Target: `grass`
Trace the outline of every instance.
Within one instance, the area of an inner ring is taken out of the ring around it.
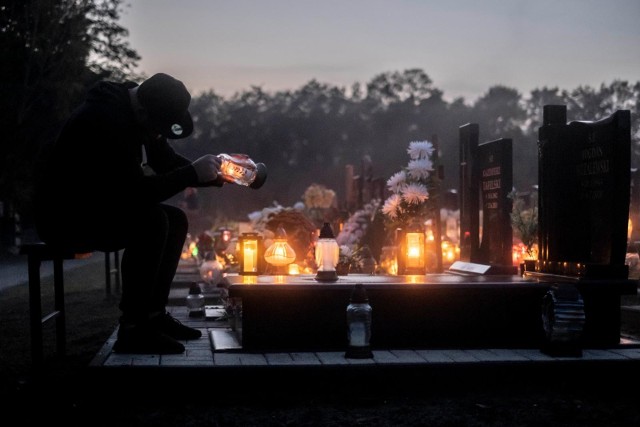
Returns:
[[[55,372],[59,375],[73,371],[82,366],[87,366],[115,329],[120,313],[118,307],[119,295],[107,296],[105,290],[104,268],[100,262],[65,270],[65,294],[67,345],[67,357],[58,357],[55,353],[55,321],[48,322],[43,327],[45,361],[44,372]],[[0,378],[4,393],[35,380],[31,367],[28,293],[28,287],[26,283],[3,290],[0,294]],[[41,280],[43,314],[53,310],[53,277],[46,277]]]

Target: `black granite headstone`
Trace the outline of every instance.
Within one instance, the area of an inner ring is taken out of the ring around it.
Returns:
[[[592,122],[578,121],[566,123],[566,107],[562,105],[549,105],[544,107],[543,124],[539,129],[539,239],[540,253],[537,268],[539,272],[590,278],[628,278],[628,268],[625,264],[630,198],[630,112],[622,109],[602,120]]]
[[[512,265],[512,257],[513,235],[510,217],[512,206],[512,202],[508,195],[512,190],[512,140],[503,138],[478,145],[478,163],[480,179],[481,208],[483,217],[482,222],[482,234],[478,259],[473,261],[501,267],[506,271],[511,270],[515,271]]]
[[[631,168],[630,193],[630,198],[629,217],[631,229],[628,245],[633,245],[635,250],[637,250],[640,243],[640,171],[636,168]]]
[[[510,218],[511,208],[511,199],[507,196],[512,189],[512,144],[510,139],[501,139],[478,144],[479,132],[477,123],[470,123],[459,127],[460,147],[460,185],[459,194],[460,216],[460,261],[451,266],[450,271],[467,274],[482,270],[484,274],[516,274],[516,268],[512,266],[512,230]],[[480,212],[482,212],[482,229],[480,225]]]
[[[479,133],[478,124],[472,123],[463,125],[459,128],[460,152],[460,181],[459,196],[460,218],[460,260],[464,262],[470,262],[474,259],[478,258],[477,254],[479,247],[479,183],[477,171],[475,167],[479,138]]]

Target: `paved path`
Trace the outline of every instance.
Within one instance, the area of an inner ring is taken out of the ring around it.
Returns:
[[[5,255],[0,258],[0,292],[10,287],[27,283],[28,279],[27,257],[23,255]],[[66,260],[63,265],[65,271],[80,267],[88,264],[97,263],[104,263],[104,256],[102,252],[97,252],[88,258],[77,260]],[[41,277],[53,276],[53,262],[43,262],[41,268]]]

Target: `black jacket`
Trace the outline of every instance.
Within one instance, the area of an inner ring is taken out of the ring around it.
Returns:
[[[44,151],[38,167],[35,199],[36,203],[36,226],[52,229],[59,226],[72,227],[89,217],[107,218],[114,213],[130,212],[164,201],[190,186],[198,186],[196,173],[190,161],[175,152],[165,139],[152,140],[136,121],[127,89],[137,86],[131,82],[122,83],[100,82],[89,91],[86,101],[75,110],[64,126],[55,143]],[[144,146],[147,163],[155,174],[146,174],[142,166]]]

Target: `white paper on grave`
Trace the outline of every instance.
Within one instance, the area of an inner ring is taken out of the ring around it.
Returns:
[[[492,267],[489,265],[472,263],[468,262],[456,261],[450,266],[449,270],[455,271],[459,271],[477,274],[484,274]]]

